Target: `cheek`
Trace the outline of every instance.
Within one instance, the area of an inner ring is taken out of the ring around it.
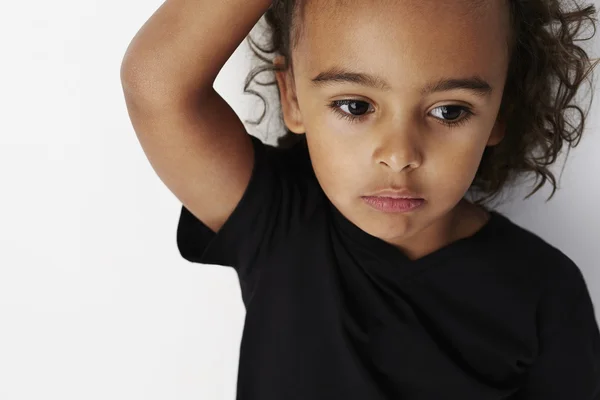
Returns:
[[[474,178],[481,160],[483,151],[476,146],[465,149],[456,149],[445,152],[445,156],[441,157],[437,160],[434,168],[434,183],[446,193],[452,193],[458,196],[462,196],[469,188]]]
[[[315,174],[324,191],[331,197],[340,194],[346,196],[356,191],[360,184],[361,175],[360,166],[353,155],[356,151],[338,143],[331,143],[331,141],[322,139],[313,140],[312,136],[307,136],[308,145],[310,150],[311,160]]]

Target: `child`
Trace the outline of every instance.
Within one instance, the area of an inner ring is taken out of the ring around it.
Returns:
[[[596,13],[593,6],[568,13],[557,0],[449,0],[357,1],[168,0],[135,36],[122,63],[121,77],[133,126],[153,168],[183,204],[176,238],[179,251],[187,261],[232,266],[238,275],[247,312],[241,345],[237,398],[243,400],[437,400],[441,399],[600,400],[600,334],[588,288],[579,267],[561,251],[482,203],[530,171],[546,181],[557,187],[549,168],[565,142],[576,146],[585,122],[568,132],[564,118],[570,102],[592,68],[586,53],[575,44],[579,24]],[[274,69],[286,134],[275,148],[248,134],[237,116],[212,87],[218,72],[264,13],[271,33],[267,62],[259,71]],[[483,196],[474,201],[465,199],[476,190]]]

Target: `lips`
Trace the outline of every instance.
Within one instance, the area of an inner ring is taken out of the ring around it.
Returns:
[[[424,199],[416,198],[396,198],[372,196],[362,196],[363,200],[370,206],[380,211],[387,212],[407,212],[417,208],[421,206],[425,201]]]
[[[407,188],[387,188],[376,192],[362,197],[392,198],[390,199],[422,199],[422,197],[417,193]]]

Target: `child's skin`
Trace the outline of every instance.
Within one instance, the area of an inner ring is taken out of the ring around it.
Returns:
[[[396,246],[412,259],[417,259],[456,240],[473,234],[487,222],[490,213],[463,198],[472,182],[486,147],[498,144],[505,134],[502,121],[497,119],[508,67],[509,9],[504,0],[484,1],[477,7],[469,0],[340,1],[311,0],[306,7],[302,35],[297,48],[293,50],[293,74],[277,73],[285,124],[292,131],[306,136],[313,167],[320,184],[332,203],[350,220],[366,232]],[[407,187],[426,200],[422,206],[408,213],[385,213],[369,207],[360,197],[391,186]],[[386,91],[349,82],[314,85],[311,80],[333,66],[353,71],[379,76],[389,84],[390,90]],[[475,76],[487,81],[493,90],[486,96],[462,89],[426,94],[419,93],[422,88],[443,78],[470,78]],[[353,122],[339,117],[327,104],[342,99],[351,99],[367,103],[338,106],[341,113],[364,116],[365,120]],[[452,128],[442,124],[466,118],[468,114],[455,107],[445,112],[440,106],[464,106],[475,114],[464,124]]]

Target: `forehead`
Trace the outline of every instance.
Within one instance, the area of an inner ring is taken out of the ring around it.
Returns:
[[[346,67],[384,77],[394,89],[406,88],[439,76],[481,75],[491,79],[504,75],[508,60],[509,11],[505,0],[373,0],[369,1],[347,0],[308,0],[302,13],[302,34],[297,47],[294,51],[294,68],[298,73],[312,77],[331,67]]]

